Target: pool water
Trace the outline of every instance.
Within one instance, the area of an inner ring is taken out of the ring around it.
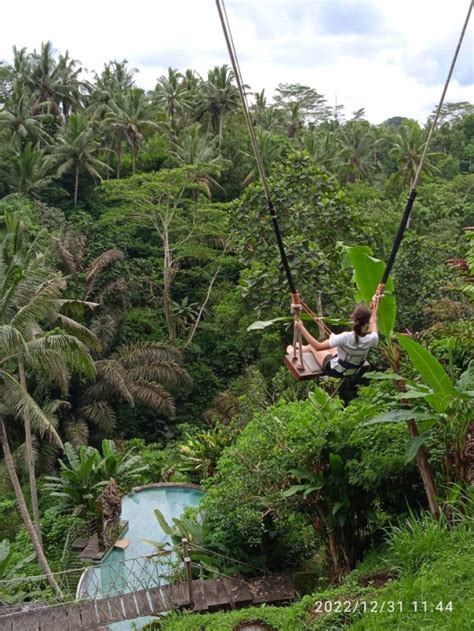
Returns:
[[[172,519],[182,515],[186,507],[198,505],[203,493],[198,489],[175,486],[168,487],[152,487],[133,492],[123,497],[121,519],[128,522],[128,527],[121,537],[128,540],[128,545],[125,549],[112,548],[99,563],[85,571],[78,590],[78,597],[90,596],[96,598],[106,595],[129,592],[156,586],[167,582],[159,577],[169,569],[169,562],[165,560],[161,562],[157,557],[143,558],[155,552],[156,548],[145,540],[169,543],[170,537],[163,532],[153,511],[158,508],[163,514],[168,524],[172,524]],[[140,618],[133,621],[111,624],[108,628],[114,631],[123,631],[146,624],[151,618]]]

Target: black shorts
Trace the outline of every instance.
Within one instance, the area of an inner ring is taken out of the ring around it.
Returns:
[[[330,363],[334,355],[330,353],[326,355],[323,361],[323,371],[325,375],[341,378],[345,375],[344,374],[337,371],[332,368]]]

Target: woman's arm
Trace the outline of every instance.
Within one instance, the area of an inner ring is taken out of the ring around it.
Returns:
[[[378,334],[377,321],[377,314],[378,302],[372,310],[371,319],[370,317],[369,324],[369,332]]]
[[[320,342],[309,333],[300,320],[295,323],[295,326],[314,349],[318,351],[330,349],[329,340],[325,340],[322,342]]]

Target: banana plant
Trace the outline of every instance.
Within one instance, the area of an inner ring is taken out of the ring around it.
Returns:
[[[175,555],[175,566],[180,568],[184,559],[182,540],[187,539],[189,546],[187,554],[194,564],[194,572],[199,579],[208,578],[216,578],[224,574],[232,575],[242,571],[242,566],[232,563],[232,559],[226,559],[224,555],[218,554],[214,555],[212,551],[207,548],[202,525],[202,517],[199,512],[194,520],[188,517],[172,518],[172,524],[168,523],[164,515],[159,509],[155,509],[154,514],[163,533],[169,537],[170,541],[164,541],[144,540],[145,542],[154,546],[159,557]]]
[[[377,321],[379,330],[382,335],[380,347],[393,372],[388,375],[394,379],[394,384],[397,391],[404,397],[407,389],[407,384],[405,380],[396,378],[400,373],[401,347],[404,348],[402,344],[393,343],[396,318],[396,301],[393,281],[390,276],[385,285],[383,298],[379,304]],[[372,256],[372,252],[368,246],[354,246],[346,248],[346,265],[351,264],[354,270],[353,279],[357,288],[356,298],[369,304],[383,276],[385,269],[385,263]],[[416,419],[412,416],[405,416],[402,420],[406,421],[410,438],[406,456],[416,456],[417,464],[421,476],[431,512],[436,518],[439,514],[438,495],[425,443],[429,435],[425,434],[420,435]]]
[[[399,402],[400,407],[385,414],[379,415],[365,425],[387,422],[400,422],[413,419],[423,424],[424,431],[418,436],[412,438],[408,444],[406,454],[406,463],[413,459],[422,445],[429,439],[435,428],[441,429],[446,447],[445,462],[447,481],[452,482],[451,468],[454,464],[456,482],[464,482],[463,448],[468,426],[474,415],[474,360],[470,364],[466,370],[456,382],[449,376],[435,356],[420,344],[406,335],[398,334],[397,338],[400,345],[407,354],[413,367],[421,379],[421,382],[410,382],[406,392],[400,392],[396,398]]]
[[[51,496],[57,498],[55,509],[60,512],[72,512],[85,518],[91,518],[96,517],[99,510],[96,503],[98,497],[111,478],[115,478],[118,483],[131,481],[140,479],[141,474],[147,469],[147,465],[141,465],[140,457],[133,454],[131,449],[123,454],[118,451],[113,441],[105,439],[102,443],[102,454],[96,449],[90,446],[81,446],[78,450],[69,443],[65,443],[65,459],[60,460],[60,476],[46,476],[45,488],[51,491]]]

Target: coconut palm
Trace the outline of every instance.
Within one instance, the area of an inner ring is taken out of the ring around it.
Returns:
[[[86,118],[78,114],[72,114],[57,136],[55,145],[52,152],[52,159],[57,169],[58,177],[71,170],[74,175],[74,207],[77,207],[80,169],[84,170],[96,180],[103,180],[99,170],[107,170],[111,168],[98,159],[96,155],[100,148],[99,143],[95,140],[93,127]]]
[[[427,134],[419,125],[416,121],[405,119],[400,126],[398,135],[392,148],[389,153],[390,157],[396,161],[398,168],[396,178],[400,183],[402,187],[411,185],[414,180],[426,142]],[[432,175],[438,170],[431,160],[439,154],[436,152],[428,151],[425,157],[423,168],[423,172]]]
[[[222,157],[218,145],[218,139],[207,132],[203,132],[199,123],[195,123],[184,130],[181,135],[174,140],[174,146],[172,153],[179,165],[192,165],[199,166],[200,170],[196,174],[197,179],[204,187],[209,197],[211,196],[211,186],[220,187],[214,176],[220,173],[222,169],[230,166],[231,162]]]
[[[125,93],[122,104],[118,105],[116,102],[112,102],[110,108],[110,114],[105,118],[104,123],[109,125],[115,132],[117,139],[117,177],[120,177],[120,168],[122,156],[122,146],[123,140],[126,140],[130,147],[132,154],[132,171],[135,175],[137,157],[144,140],[145,131],[156,130],[160,127],[157,122],[152,120],[154,113],[151,106],[142,90],[134,88]]]
[[[271,174],[273,165],[277,163],[285,152],[290,149],[291,145],[287,137],[273,133],[257,126],[256,133],[257,141],[264,166],[264,170],[267,175]],[[257,175],[257,168],[254,166],[244,179],[244,185],[253,181]],[[252,164],[254,161],[253,153],[249,151],[246,154]]]
[[[26,141],[37,142],[41,140],[47,142],[51,140],[42,127],[41,122],[41,116],[34,116],[31,112],[31,104],[27,95],[20,89],[18,85],[15,85],[13,92],[8,102],[8,107],[0,112],[0,129],[7,129],[11,137],[13,146],[20,152]]]
[[[34,148],[32,144],[29,142],[24,145],[20,151],[16,152],[11,162],[10,169],[7,179],[10,189],[16,192],[25,194],[37,199],[39,198],[42,191],[50,186],[53,181],[52,170],[53,172],[53,165],[49,156],[47,156],[43,150]]]
[[[79,335],[93,344],[94,336],[78,323],[59,312],[64,302],[61,297],[65,287],[65,282],[61,275],[50,273],[37,253],[35,243],[31,244],[24,226],[16,214],[6,213],[4,217],[5,230],[0,246],[0,347],[2,354],[0,365],[0,374],[2,381],[2,405],[0,413],[0,434],[6,467],[16,495],[22,517],[33,544],[39,562],[45,572],[52,587],[60,594],[59,589],[50,571],[42,550],[33,448],[33,432],[40,437],[46,437],[54,444],[62,447],[62,442],[49,415],[45,413],[29,393],[29,370],[59,385],[63,391],[67,391],[70,370],[77,370],[91,377],[95,374],[94,366],[85,344],[75,336]],[[30,487],[34,526],[28,512],[11,454],[5,422],[5,414],[23,422],[25,438],[25,450]],[[76,334],[45,330],[45,324],[56,322],[65,330]]]
[[[41,44],[41,48],[39,54],[36,49],[30,57],[30,64],[29,71],[26,77],[26,83],[32,97],[32,109],[33,113],[46,112],[57,116],[60,112],[59,104],[60,100],[59,79],[59,73],[57,63],[54,57],[52,43],[48,41]]]
[[[165,112],[172,123],[176,116],[192,106],[192,93],[189,89],[184,81],[183,75],[173,68],[169,67],[167,76],[161,76],[157,83],[152,96],[155,103]]]
[[[368,122],[362,120],[360,121],[350,121],[345,124],[338,135],[338,140],[341,147],[339,156],[343,170],[343,178],[349,182],[354,182],[358,180],[368,180],[370,181],[377,166],[377,155],[375,149],[381,140],[375,136],[374,131]]]
[[[111,107],[114,102],[119,108],[122,104],[124,95],[134,87],[134,74],[138,71],[135,69],[128,69],[126,59],[121,62],[113,61],[105,64],[101,74],[94,73],[94,82],[91,86],[91,93],[88,99],[87,113],[93,121],[102,120],[111,112]]]
[[[202,83],[199,98],[199,104],[201,112],[209,114],[212,126],[219,139],[219,147],[222,143],[224,119],[226,114],[236,110],[239,103],[239,94],[237,88],[233,85],[234,73],[226,64],[222,66],[217,66],[208,72],[208,79]]]
[[[79,79],[79,76],[83,70],[78,60],[70,58],[68,50],[64,55],[59,55],[57,64],[58,76],[57,88],[60,101],[60,108],[65,121],[72,113],[84,107],[86,94],[90,91],[90,84]]]
[[[319,129],[315,131],[304,131],[300,138],[301,147],[307,151],[312,157],[317,166],[329,173],[334,173],[340,163],[340,146],[333,131],[326,129]]]
[[[18,49],[13,45],[13,62],[11,66],[11,70],[14,81],[14,87],[17,87],[21,93],[27,88],[27,85],[31,71],[31,56],[27,51],[26,47]]]
[[[3,419],[0,415],[0,443],[2,447],[5,465],[9,475],[15,494],[19,509],[27,531],[33,545],[38,562],[44,572],[50,586],[59,597],[63,597],[58,584],[52,573],[47,560],[44,554],[42,546],[32,522],[18,477],[13,460]]]
[[[5,213],[5,232],[0,247],[0,346],[2,353],[0,371],[3,381],[3,412],[13,409],[16,416],[23,422],[25,437],[25,449],[34,521],[37,534],[41,541],[33,448],[33,432],[42,437],[47,435],[52,442],[61,447],[61,441],[54,425],[29,394],[29,371],[57,384],[63,392],[67,392],[70,370],[82,372],[91,377],[95,374],[93,362],[85,345],[77,336],[96,346],[95,337],[84,327],[60,312],[63,305],[62,295],[66,287],[65,279],[59,274],[52,274],[30,243],[24,226],[16,214]],[[59,324],[62,331],[49,332],[46,327],[52,323]]]

